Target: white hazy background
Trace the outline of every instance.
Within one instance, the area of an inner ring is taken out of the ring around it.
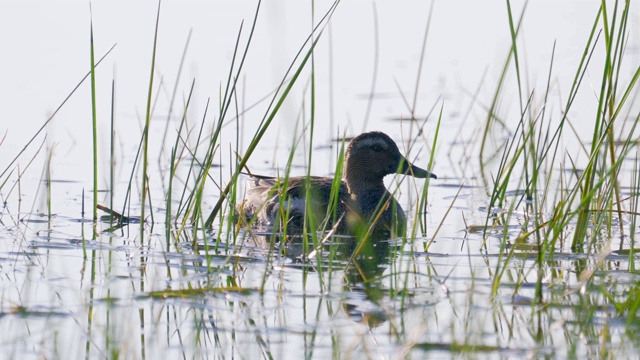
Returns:
[[[92,16],[96,59],[117,44],[96,72],[101,166],[107,167],[111,93],[111,80],[115,80],[116,131],[122,151],[135,151],[145,114],[157,6],[156,2],[100,1],[91,3],[83,1],[55,2],[4,2],[0,2],[0,132],[7,135],[0,149],[0,166],[5,167],[90,69],[90,25]],[[399,86],[411,102],[414,96],[421,50],[431,3],[420,1],[345,1],[340,4],[315,53],[317,138],[324,143],[341,128],[351,135],[361,133],[373,77],[376,54],[376,15],[378,62],[374,101],[367,130],[383,128],[399,138],[398,126],[383,120],[411,116],[400,95]],[[505,1],[443,1],[434,3],[419,88],[416,116],[425,116],[434,105],[444,107],[443,129],[457,130],[461,115],[467,111],[473,93],[480,94],[471,116],[482,120],[486,115],[481,106],[490,104],[511,44]],[[159,102],[154,111],[154,121],[165,121],[188,33],[192,30],[173,115],[177,124],[193,78],[196,84],[190,111],[192,124],[200,121],[208,98],[212,102],[207,120],[213,127],[221,90],[226,82],[238,31],[244,19],[244,26],[240,49],[244,47],[256,9],[257,1],[164,1],[161,6],[154,92]],[[600,3],[596,1],[531,1],[527,5],[518,44],[526,88],[543,98],[554,42],[556,46],[551,96],[563,106]],[[244,108],[252,105],[276,88],[313,26],[332,3],[327,1],[264,1],[262,5],[239,87],[239,99]],[[86,81],[56,116],[47,129],[47,144],[54,149],[53,163],[86,164],[83,172],[56,175],[83,181],[91,179],[91,114],[90,81]],[[265,141],[292,143],[309,73],[298,83]],[[602,44],[595,55],[582,92],[593,91],[580,97],[572,109],[571,120],[580,124],[593,124],[602,60]],[[510,70],[500,106],[501,115],[514,124],[518,119],[518,98],[514,72]],[[632,30],[629,35],[628,62],[638,64],[638,10],[631,16]],[[265,102],[244,115],[245,133],[251,135],[264,113]],[[517,20],[525,2],[513,1],[511,10]],[[332,118],[334,127],[327,127]],[[590,126],[584,126],[586,136]]]

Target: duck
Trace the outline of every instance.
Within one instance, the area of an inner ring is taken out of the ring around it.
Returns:
[[[314,223],[317,229],[332,229],[341,234],[354,235],[371,232],[388,236],[402,236],[406,231],[406,216],[401,206],[385,186],[383,180],[387,175],[394,174],[410,175],[416,178],[438,178],[435,174],[410,163],[400,152],[397,145],[387,134],[377,131],[361,133],[349,142],[344,157],[343,178],[338,181],[331,177],[305,176],[282,178],[250,174],[247,183],[244,200],[237,205],[237,211],[244,225],[258,227],[285,227],[289,233],[305,230],[305,212],[311,210],[311,215],[307,215],[306,229],[310,229],[309,224]],[[338,190],[334,196],[333,209],[328,215],[334,181]]]

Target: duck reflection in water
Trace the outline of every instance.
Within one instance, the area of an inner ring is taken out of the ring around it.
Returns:
[[[389,293],[383,286],[381,276],[388,267],[390,250],[390,240],[374,239],[353,250],[359,253],[352,254],[351,260],[345,270],[343,278],[343,292],[347,294],[343,304],[344,311],[352,321],[365,325],[370,329],[377,327],[386,322],[388,318],[385,310],[381,305],[384,295]]]
[[[385,288],[382,275],[388,267],[390,256],[398,248],[397,241],[384,237],[380,238],[374,233],[364,241],[353,241],[357,238],[353,236],[336,236],[325,239],[318,248],[314,249],[309,253],[309,246],[305,244],[301,235],[293,235],[269,234],[259,235],[254,232],[248,240],[256,244],[256,248],[252,250],[254,256],[260,257],[269,256],[280,257],[281,266],[291,269],[299,269],[303,272],[330,271],[337,271],[342,272],[341,286],[342,291],[337,291],[332,298],[339,300],[342,307],[349,319],[372,328],[379,326],[387,321],[387,313],[381,305],[382,300],[390,293]],[[283,256],[288,260],[282,261]]]

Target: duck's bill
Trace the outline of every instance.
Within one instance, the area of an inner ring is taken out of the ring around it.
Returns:
[[[398,173],[409,175],[413,176],[417,178],[427,178],[429,177],[437,180],[437,176],[435,174],[414,165],[405,160],[403,161]]]

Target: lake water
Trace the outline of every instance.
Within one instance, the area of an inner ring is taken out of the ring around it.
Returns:
[[[626,199],[623,237],[616,222],[601,237],[614,251],[599,259],[599,251],[575,252],[568,240],[555,244],[553,257],[538,268],[534,242],[518,241],[518,235],[532,230],[530,218],[548,217],[557,195],[550,195],[546,208],[535,214],[523,199],[519,177],[513,179],[506,202],[495,213],[511,209],[507,223],[487,227],[487,209],[506,143],[517,138],[522,104],[531,98],[528,113],[547,111],[539,127],[557,127],[601,2],[590,1],[510,3],[515,22],[524,13],[518,40],[521,89],[512,59],[495,108],[496,118],[480,156],[488,115],[512,44],[505,2],[341,2],[321,34],[314,53],[247,165],[252,172],[273,175],[284,172],[294,143],[291,175],[332,175],[339,147],[333,139],[373,130],[386,131],[416,165],[427,167],[442,112],[432,169],[439,179],[430,181],[425,234],[418,230],[412,242],[390,241],[396,247],[382,256],[350,264],[343,248],[329,245],[310,263],[297,256],[301,244],[271,250],[255,243],[261,241],[216,220],[213,229],[165,228],[170,149],[183,141],[201,162],[219,113],[240,28],[239,54],[248,41],[257,5],[255,1],[189,2],[166,1],[161,4],[149,134],[149,204],[144,232],[136,222],[114,229],[107,219],[96,224],[97,238],[92,240],[93,166],[90,81],[84,81],[41,132],[37,132],[89,71],[91,22],[97,59],[115,46],[96,70],[98,137],[98,203],[139,216],[142,170],[134,165],[146,114],[157,4],[121,2],[92,3],[76,2],[30,4],[0,2],[0,31],[4,52],[0,65],[3,140],[0,144],[0,195],[5,204],[0,213],[0,266],[2,270],[1,349],[7,358],[400,358],[631,357],[638,352],[638,311],[621,313],[615,308],[639,287],[638,256],[629,256],[635,210]],[[221,132],[213,167],[204,191],[202,210],[206,218],[234,170],[236,148],[243,155],[298,50],[331,6],[331,1],[262,3],[232,106]],[[562,193],[574,174],[566,169],[586,167],[597,111],[604,62],[604,38],[601,34],[567,119],[559,157],[544,168],[553,179],[550,193]],[[640,63],[640,11],[632,6],[624,62],[619,74],[621,88],[629,84]],[[412,220],[424,181],[391,176],[386,181]],[[173,179],[172,216],[180,206],[183,187],[193,192],[192,154],[185,150]],[[629,121],[615,123],[615,134],[623,140],[640,112],[637,84],[622,111]],[[633,198],[635,148],[620,172],[622,197]],[[193,88],[181,140],[175,141],[192,84]],[[543,304],[532,305],[539,277],[543,284]],[[314,120],[312,158],[308,163],[312,103]],[[124,202],[133,172],[130,203]],[[202,120],[204,136],[195,150]],[[613,18],[615,2],[610,2],[607,15]],[[587,281],[582,278],[589,270],[596,274]],[[114,134],[111,152],[112,104]]]

